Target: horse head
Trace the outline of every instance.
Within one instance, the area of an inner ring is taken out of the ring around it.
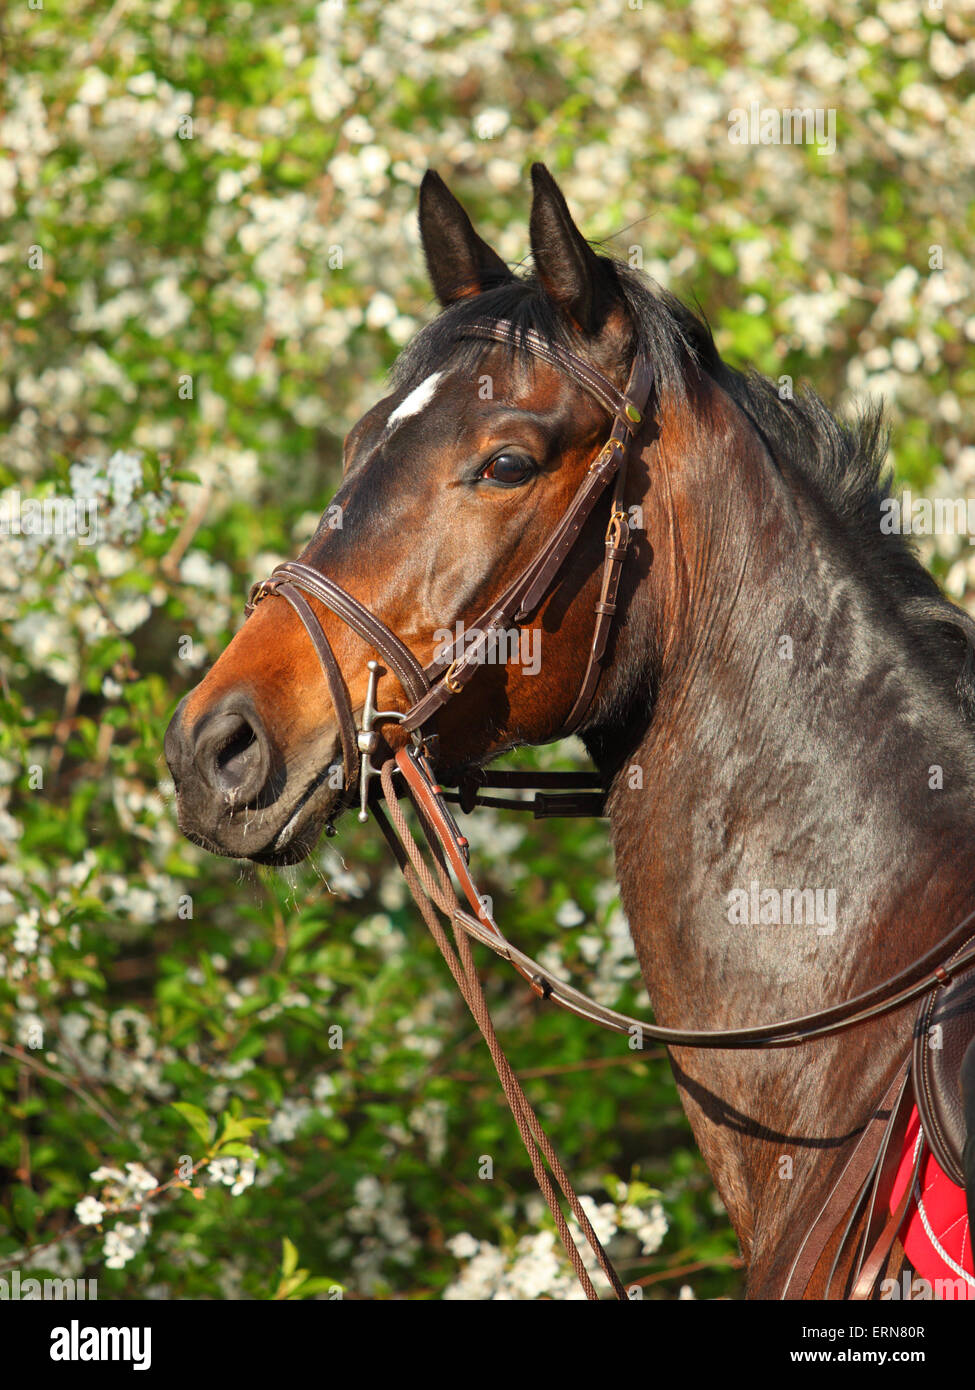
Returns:
[[[295,862],[311,850],[323,826],[348,800],[352,760],[342,706],[357,716],[367,702],[370,662],[378,658],[383,671],[374,703],[388,713],[379,732],[392,750],[409,736],[395,721],[420,694],[377,646],[370,618],[391,636],[408,670],[433,671],[452,688],[452,664],[440,654],[477,656],[479,668],[437,717],[437,766],[446,777],[519,745],[546,743],[563,730],[588,674],[608,524],[615,515],[616,540],[632,538],[621,500],[600,496],[558,568],[557,582],[538,590],[533,608],[476,648],[478,615],[490,614],[566,515],[607,435],[607,392],[626,388],[638,341],[620,266],[594,252],[574,224],[561,192],[543,165],[535,165],[530,231],[535,273],[519,279],[477,234],[465,212],[436,174],[427,173],[420,192],[420,229],[427,265],[442,313],[411,342],[394,369],[391,391],[358,421],[346,439],[341,487],[298,562],[313,585],[302,600],[260,603],[201,683],[179,704],[166,735],[166,754],[176,786],[181,829],[213,852],[271,863]],[[620,673],[630,647],[628,687],[646,662],[647,644],[627,643],[623,586],[611,652],[595,698],[572,722],[585,732],[621,708]],[[321,601],[311,571],[351,601],[362,621],[351,624]],[[620,416],[640,450],[655,438],[654,421],[626,402]],[[629,577],[649,567],[649,547],[640,531],[633,531]],[[502,322],[511,332],[505,340],[478,335],[478,327]],[[633,496],[645,490],[634,462]]]

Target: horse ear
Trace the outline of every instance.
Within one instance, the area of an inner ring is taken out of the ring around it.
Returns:
[[[507,265],[478,235],[465,211],[438,174],[429,169],[421,182],[419,205],[420,233],[429,274],[438,301],[445,307],[458,299],[470,296],[514,278]]]
[[[610,310],[620,299],[618,286],[611,265],[597,256],[574,223],[562,192],[544,165],[536,162],[531,170],[534,193],[530,222],[530,237],[536,273],[545,292],[569,317],[577,328],[588,335],[596,334],[603,325]]]

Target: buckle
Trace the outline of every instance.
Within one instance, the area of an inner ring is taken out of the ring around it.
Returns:
[[[462,812],[469,814],[476,807],[478,795],[484,784],[483,772],[479,768],[469,767],[463,772],[458,780],[458,804]]]
[[[245,614],[249,616],[260,602],[273,593],[276,583],[272,578],[267,578],[254,584],[251,589],[245,607]]]
[[[595,471],[610,461],[612,457],[613,448],[619,449],[621,453],[626,449],[623,442],[615,436],[610,436],[591,464],[588,471]]]
[[[605,536],[605,545],[617,548],[623,548],[628,543],[629,535],[628,517],[626,513],[616,509],[610,517]]]

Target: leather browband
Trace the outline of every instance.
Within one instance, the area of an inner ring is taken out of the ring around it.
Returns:
[[[649,392],[641,380],[635,380],[632,373],[625,392],[620,393],[613,383],[583,358],[560,345],[548,342],[535,330],[530,328],[520,329],[507,320],[474,320],[462,330],[464,336],[488,339],[518,347],[527,347],[532,353],[571,376],[601,402],[612,417],[621,419],[634,437],[638,433]],[[637,361],[641,358],[649,369],[649,360],[639,353]]]

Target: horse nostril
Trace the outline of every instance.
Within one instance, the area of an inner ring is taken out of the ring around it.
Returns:
[[[228,787],[238,787],[261,756],[255,733],[250,725],[245,723],[216,754],[215,765],[221,781]]]
[[[270,770],[268,744],[257,715],[239,710],[226,710],[210,717],[203,725],[196,740],[195,757],[199,771],[214,790],[224,794],[232,794],[239,803],[251,800],[263,788]]]

